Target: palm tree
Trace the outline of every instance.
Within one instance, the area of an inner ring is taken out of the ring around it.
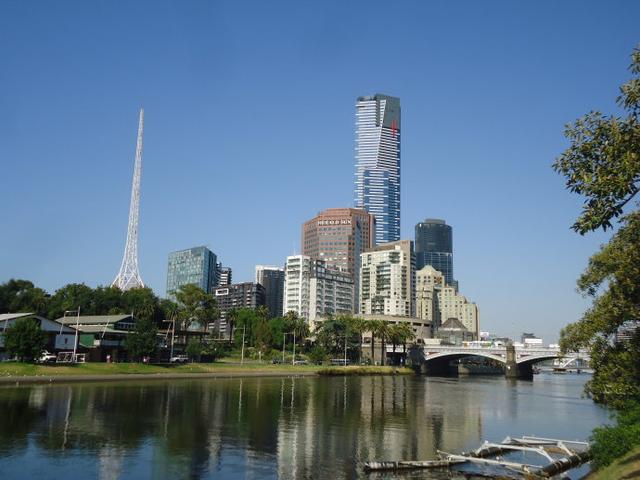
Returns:
[[[374,351],[375,337],[377,330],[379,321],[377,320],[369,320],[365,323],[367,324],[367,329],[371,334],[371,361],[373,365],[374,361],[375,356],[374,355]]]
[[[362,363],[362,351],[363,335],[369,328],[368,322],[362,318],[358,317],[350,317],[350,330],[358,334],[359,339],[358,348],[358,363]]]
[[[382,320],[376,320],[375,327],[375,334],[380,338],[381,342],[381,365],[385,365],[386,363],[385,359],[386,355],[386,346],[385,341],[389,336],[390,330],[390,326],[386,321]],[[373,346],[372,349],[373,352]]]

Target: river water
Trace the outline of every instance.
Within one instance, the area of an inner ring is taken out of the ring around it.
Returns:
[[[539,374],[534,381],[510,381],[500,377],[471,377],[447,378],[408,376],[262,378],[160,381],[8,387],[0,388],[0,479],[22,478],[59,479],[92,478],[106,479],[189,478],[302,478],[315,479],[366,478],[360,463],[370,460],[435,459],[437,449],[455,453],[476,448],[483,440],[500,441],[506,436],[534,435],[567,439],[586,439],[593,427],[607,421],[607,412],[581,396],[586,375]],[[425,472],[416,472],[410,478],[427,478]],[[577,479],[585,468],[571,475]]]

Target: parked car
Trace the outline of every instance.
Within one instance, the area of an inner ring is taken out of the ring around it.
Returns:
[[[39,363],[55,363],[57,358],[57,356],[45,350],[40,356],[37,361]]]
[[[187,355],[174,355],[176,356],[170,358],[170,363],[187,363],[188,361],[189,360]]]
[[[292,363],[295,365],[308,365],[308,361],[306,360],[296,360]]]

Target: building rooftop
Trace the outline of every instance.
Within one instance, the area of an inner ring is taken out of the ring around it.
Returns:
[[[81,316],[80,317],[72,316],[62,317],[56,320],[56,321],[65,325],[74,325],[78,322],[81,325],[100,325],[111,324],[128,319],[134,320],[131,314],[121,314],[119,315],[103,315]]]

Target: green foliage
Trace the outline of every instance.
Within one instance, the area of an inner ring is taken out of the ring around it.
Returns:
[[[38,358],[41,354],[44,348],[45,342],[45,335],[38,322],[32,318],[22,318],[15,321],[14,324],[7,328],[4,334],[4,341],[6,349],[10,356],[15,356],[21,361],[31,361]]]
[[[138,361],[147,356],[152,357],[158,352],[158,339],[157,335],[158,331],[154,322],[147,318],[142,318],[136,321],[135,330],[127,336],[125,343],[125,347],[131,358]]]
[[[622,87],[618,103],[626,112],[626,118],[606,117],[595,111],[568,127],[566,133],[572,144],[554,164],[554,168],[565,176],[568,189],[585,197],[585,206],[573,228],[581,234],[600,228],[610,228],[612,219],[620,217],[620,227],[607,244],[591,257],[588,267],[578,280],[578,290],[593,299],[592,306],[579,321],[567,326],[561,333],[561,347],[564,352],[587,348],[590,353],[594,376],[586,385],[586,391],[595,401],[617,409],[623,408],[629,401],[640,400],[640,332],[627,342],[618,342],[615,335],[623,324],[640,322],[640,211],[636,210],[623,215],[623,210],[638,192],[640,180],[640,125],[638,115],[640,111],[640,50],[636,48],[633,53],[631,67],[632,79]]]
[[[583,316],[580,321],[567,326],[561,333],[561,346],[564,351],[576,350],[580,348],[589,348],[594,375],[587,384],[586,391],[595,401],[617,408],[631,399],[640,399],[640,330],[627,342],[615,342],[615,334],[623,323],[640,319],[640,212],[635,212],[624,217],[625,224],[602,249],[591,258],[587,268],[578,281],[579,291],[594,298],[592,306]]]
[[[43,316],[46,315],[49,301],[47,293],[43,290],[34,286],[32,282],[25,280],[15,279],[11,279],[0,286],[0,313],[16,313],[20,312],[27,313],[32,313]]]
[[[201,288],[194,284],[187,284],[180,287],[175,293],[176,300],[179,306],[177,314],[181,321],[182,329],[186,330],[195,322],[206,330],[209,323],[214,321],[218,318],[219,314],[214,296],[206,292]]]
[[[199,360],[200,356],[205,352],[205,348],[203,344],[200,339],[192,338],[188,341],[185,351],[186,355],[192,360]]]
[[[320,344],[316,344],[307,354],[311,362],[316,364],[320,364],[324,362],[324,361],[328,359],[328,353],[324,347]]]
[[[330,318],[322,322],[316,331],[316,343],[329,355],[336,358],[343,358],[345,354],[345,341],[346,339],[347,358],[353,361],[358,358],[360,349],[360,334],[351,328],[351,321],[352,317],[346,316],[338,316],[340,317]]]
[[[623,214],[623,208],[636,195],[640,188],[640,48],[633,50],[630,70],[632,74],[632,79],[621,87],[617,103],[626,113],[625,117],[605,116],[595,110],[566,127],[565,136],[571,141],[571,145],[554,163],[553,168],[566,178],[566,187],[571,191],[585,197],[585,203],[582,213],[574,224],[573,229],[582,234],[601,228],[606,229],[612,227],[611,220]]]
[[[640,403],[627,404],[625,409],[619,412],[616,417],[617,424],[613,426],[605,426],[596,428],[593,432],[590,440],[592,444],[591,451],[593,458],[590,465],[595,469],[599,469],[610,464],[616,459],[622,456],[635,447],[640,445]]]

